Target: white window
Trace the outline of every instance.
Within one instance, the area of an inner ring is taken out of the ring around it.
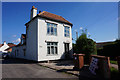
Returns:
[[[66,37],[70,37],[70,28],[66,26],[64,26],[64,36]]]
[[[55,35],[56,37],[57,33],[57,24],[49,23],[47,23],[47,34],[50,35]]]
[[[57,42],[47,42],[47,54],[49,55],[53,55],[58,54]]]

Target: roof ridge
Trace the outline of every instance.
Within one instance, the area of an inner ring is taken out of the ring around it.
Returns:
[[[58,16],[62,17],[63,18],[62,16],[52,13],[51,13],[47,11],[42,11],[44,12],[40,12],[43,14],[45,12]],[[39,14],[40,14],[41,13],[39,13]]]

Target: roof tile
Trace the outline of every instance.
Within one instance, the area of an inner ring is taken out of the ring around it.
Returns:
[[[58,15],[52,13],[46,12],[48,11],[44,11],[40,13],[37,15],[48,18],[59,21],[67,23],[72,25],[72,23],[71,23],[62,17]]]

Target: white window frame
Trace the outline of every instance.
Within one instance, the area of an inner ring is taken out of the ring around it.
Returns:
[[[47,42],[47,55],[58,55],[58,43],[56,42]],[[48,46],[50,49],[50,54],[48,54]],[[54,53],[52,53],[52,46],[54,50]],[[57,49],[56,50],[56,48],[57,48]]]
[[[47,35],[52,35],[57,36],[57,24],[47,22],[47,31]],[[51,28],[53,28],[53,33],[51,32]],[[51,25],[48,26],[49,23]],[[48,31],[49,28],[49,33]],[[55,31],[56,28],[56,33]]]
[[[64,37],[71,37],[70,36],[70,27],[66,26],[64,26]],[[66,31],[66,32],[65,33],[65,31]],[[66,35],[67,36],[65,36],[65,35]]]

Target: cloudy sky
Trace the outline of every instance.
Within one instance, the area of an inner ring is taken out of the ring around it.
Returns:
[[[8,2],[3,2],[2,5],[2,41],[17,43],[19,43],[21,34],[25,33],[26,29],[25,24],[26,23],[30,20],[30,11],[32,6],[34,5],[37,9],[42,11],[46,11],[62,16],[73,24],[72,31],[73,34],[72,35],[75,40],[76,38],[75,32],[77,31],[79,34],[79,35],[81,34],[81,30],[86,29],[88,30],[88,34],[90,35],[90,39],[91,38],[97,42],[112,41],[118,38],[118,3],[116,2],[65,2],[67,3],[63,2],[42,2],[21,2],[22,3],[18,2],[11,3],[13,2],[6,3]],[[74,40],[73,42],[75,42]]]

